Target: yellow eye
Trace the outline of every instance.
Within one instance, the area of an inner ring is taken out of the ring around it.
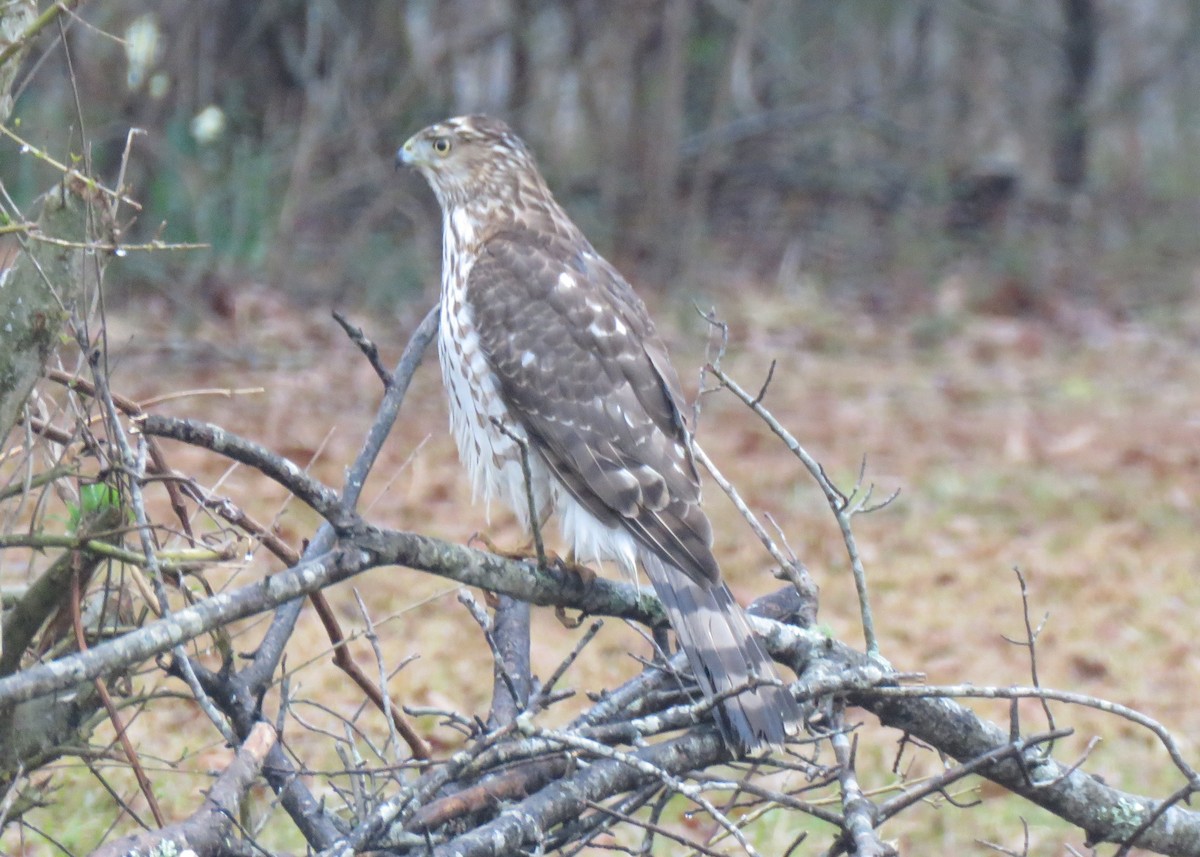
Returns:
[[[443,156],[449,153],[451,149],[451,142],[449,138],[445,137],[438,137],[433,140],[432,145],[433,150],[438,154]]]

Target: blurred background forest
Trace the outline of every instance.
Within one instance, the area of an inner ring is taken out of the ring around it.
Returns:
[[[140,128],[127,180],[146,207],[126,238],[208,243],[207,252],[132,256],[112,279],[110,299],[158,292],[189,313],[204,299],[220,312],[247,282],[263,282],[292,296],[388,306],[418,295],[427,304],[436,286],[437,209],[419,181],[392,178],[392,153],[412,131],[449,114],[481,110],[508,118],[533,145],[557,193],[597,245],[644,288],[709,293],[733,280],[779,290],[812,290],[882,311],[969,307],[1006,313],[1056,313],[1065,302],[1086,302],[1117,315],[1166,308],[1195,291],[1193,264],[1200,252],[1200,6],[1187,0],[843,0],[835,3],[800,0],[460,0],[365,3],[355,1],[107,0],[81,4],[66,27],[92,161],[99,176],[115,177],[129,126]],[[59,51],[23,70],[14,113],[31,143],[64,160],[81,149],[75,100]],[[0,180],[21,210],[55,175],[8,139],[0,141]]]

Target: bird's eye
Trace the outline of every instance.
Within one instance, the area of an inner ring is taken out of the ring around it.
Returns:
[[[433,140],[432,145],[433,150],[438,154],[443,156],[449,153],[451,149],[451,142],[449,138],[445,137],[438,137]]]

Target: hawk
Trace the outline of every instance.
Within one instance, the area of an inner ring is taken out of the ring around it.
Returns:
[[[545,521],[553,512],[577,562],[613,561],[632,576],[640,563],[660,599],[706,698],[722,697],[714,711],[724,739],[738,753],[783,743],[799,719],[799,710],[722,579],[712,551],[712,528],[703,510],[684,398],[667,352],[644,305],[628,283],[593,247],[554,199],[525,143],[501,120],[479,115],[451,118],[414,134],[397,153],[397,164],[417,169],[431,185],[444,215],[439,356],[449,403],[451,429],[478,498],[504,500],[527,530]],[[527,448],[531,481],[527,486],[522,465],[522,444]]]

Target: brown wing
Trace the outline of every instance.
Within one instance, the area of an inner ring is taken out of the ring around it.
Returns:
[[[497,374],[509,409],[530,435],[531,442],[570,493],[601,522],[624,525],[645,546],[703,585],[718,580],[719,570],[711,552],[711,527],[699,504],[699,482],[689,445],[678,379],[641,301],[616,271],[587,246],[562,236],[514,229],[491,236],[468,275],[467,294],[483,351]]]

